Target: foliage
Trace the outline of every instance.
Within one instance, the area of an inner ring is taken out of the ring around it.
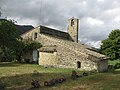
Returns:
[[[17,30],[13,22],[11,21],[6,20],[4,19],[0,19],[0,59],[4,61],[8,61],[6,60],[10,61],[14,59],[15,59],[16,55],[15,57],[15,49],[17,48],[17,44],[19,41],[18,42],[19,36],[17,34]]]
[[[78,79],[77,78],[77,72],[74,70],[73,70],[71,75],[71,79],[74,80]]]
[[[5,90],[5,85],[0,83],[0,90]]]
[[[108,64],[110,65],[114,65],[113,66],[117,63],[120,63],[120,60],[118,59],[116,60],[108,60]]]
[[[117,59],[119,59],[120,55],[120,31],[118,28],[117,30],[113,30],[109,35],[108,38],[102,41],[101,50],[100,49],[101,53],[102,53],[106,55],[112,59],[112,60]]]
[[[120,63],[116,63],[114,67],[116,68],[114,69],[120,69]]]
[[[25,51],[23,52],[34,51],[32,50],[37,49],[41,47],[42,45],[38,42],[30,40],[23,40],[24,46],[23,50]]]
[[[21,39],[21,41],[20,39],[17,45],[17,48],[15,49],[16,53],[16,57],[17,55],[16,59],[20,62],[21,62],[21,58],[24,54],[29,53],[36,49],[40,48],[42,46],[41,43],[35,41],[29,40],[25,40]]]
[[[5,47],[4,46],[10,48],[13,48],[16,44],[17,38],[18,40],[17,30],[13,22],[11,21],[6,20],[4,19],[0,19],[0,47],[3,47],[1,46]]]
[[[21,58],[24,53],[31,51],[35,49],[37,49],[41,47],[42,45],[40,43],[30,40],[24,40],[17,34],[18,32],[16,31],[18,31],[14,23],[16,22],[14,20],[10,20],[10,21],[4,19],[0,19],[0,60],[3,61],[9,61],[16,60],[21,61]]]
[[[0,61],[4,62],[7,61],[11,61],[16,57],[13,50],[9,48],[5,47],[3,50],[1,47],[0,54]]]

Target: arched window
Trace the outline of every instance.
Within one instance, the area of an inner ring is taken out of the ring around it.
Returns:
[[[74,24],[74,19],[72,19],[71,22],[71,26],[75,25]]]
[[[34,39],[38,38],[37,37],[37,33],[34,33]]]
[[[77,68],[81,68],[81,62],[79,61],[77,61]]]

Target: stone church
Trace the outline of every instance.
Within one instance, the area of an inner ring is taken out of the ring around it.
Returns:
[[[47,67],[52,67],[69,68],[73,68],[83,70],[88,70],[88,71],[92,70],[96,70],[100,72],[105,71],[107,70],[108,66],[108,61],[106,56],[96,52],[90,49],[84,45],[78,43],[78,35],[79,19],[73,18],[72,18],[68,20],[68,25],[67,32],[62,32],[64,31],[57,30],[43,26],[41,26],[41,25],[22,34],[21,37],[24,39],[31,39],[41,43],[44,46],[42,47],[36,51],[34,51],[33,56],[33,61],[38,60],[38,64]],[[40,53],[38,55],[34,53],[36,52]]]

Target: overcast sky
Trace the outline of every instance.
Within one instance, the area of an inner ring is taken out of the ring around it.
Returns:
[[[75,17],[79,19],[80,20],[79,33],[79,40],[83,43],[85,43],[98,48],[100,45],[101,40],[102,40],[106,39],[108,35],[112,30],[120,28],[120,0],[42,0],[42,2],[41,4],[41,0],[0,0],[0,4],[1,10],[3,14],[2,15],[3,17],[7,17],[8,19],[12,19],[16,20],[18,24],[27,25],[32,25],[35,27],[41,24],[47,26],[59,29],[63,31],[66,31],[67,29],[67,23],[68,18]]]

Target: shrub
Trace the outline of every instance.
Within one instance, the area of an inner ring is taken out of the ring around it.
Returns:
[[[113,65],[108,65],[108,71],[114,71],[114,69],[115,69]]]
[[[120,69],[120,63],[116,63],[114,67],[116,69]]]
[[[80,76],[78,76],[76,71],[74,70],[73,70],[71,75],[71,79],[75,80]]]
[[[83,72],[83,76],[88,76],[88,73],[87,72]]]
[[[0,84],[0,90],[5,90],[5,85],[4,84]]]

